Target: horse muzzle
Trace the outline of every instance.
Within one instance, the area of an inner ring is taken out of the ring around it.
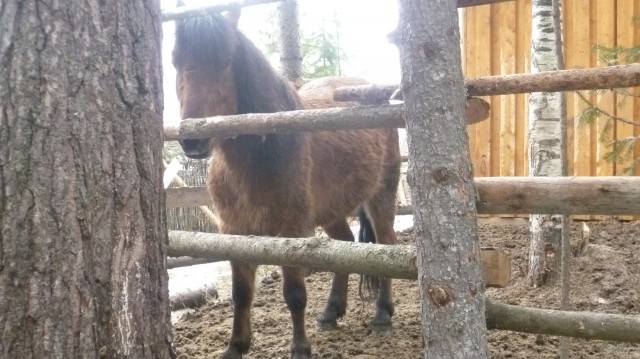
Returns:
[[[186,157],[193,159],[204,159],[209,157],[211,153],[210,140],[180,140],[179,143],[181,146]]]

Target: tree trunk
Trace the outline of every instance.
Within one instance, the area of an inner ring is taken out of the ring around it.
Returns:
[[[162,94],[160,5],[158,1],[117,0],[104,2],[5,0],[0,7],[0,158],[0,326],[0,358],[173,358],[167,282],[165,263],[167,239],[162,182]]]
[[[566,127],[564,94],[560,92],[534,92],[530,94],[529,141],[529,176],[567,176],[566,151]],[[535,287],[555,281],[559,273],[562,231],[566,217],[554,215],[540,215],[534,214],[530,216],[531,241],[529,255],[529,263],[528,282]],[[533,0],[532,5],[532,29],[531,72],[539,72],[559,70],[563,67],[562,60],[561,30],[554,20],[554,0]]]
[[[285,0],[278,5],[281,55],[281,64],[282,72],[286,78],[295,83],[297,87],[302,86],[302,57],[300,45],[300,35],[298,9],[297,0]]]
[[[411,187],[417,245],[418,279],[422,295],[422,320],[425,349],[425,358],[488,358],[486,330],[484,293],[476,219],[475,192],[464,119],[465,91],[461,68],[460,37],[455,3],[447,0],[400,0],[400,49],[410,163],[408,177]]]

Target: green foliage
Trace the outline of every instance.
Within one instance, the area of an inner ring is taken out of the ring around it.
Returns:
[[[179,162],[183,164],[186,162],[186,158],[182,149],[177,141],[165,141],[163,148],[163,157],[164,161],[168,164],[176,157],[179,161]]]
[[[614,138],[614,126],[615,122],[620,122],[636,126],[640,126],[640,121],[615,116],[603,110],[593,103],[581,92],[577,90],[576,94],[587,106],[585,110],[577,116],[578,125],[585,125],[594,123],[597,121],[604,121],[604,125],[599,135],[599,142],[608,146],[609,150],[603,156],[604,160],[612,163],[621,164],[628,164],[628,166],[623,168],[622,172],[628,175],[632,175],[634,171],[640,164],[640,158],[633,159],[634,149],[640,146],[640,137],[631,136],[623,138]],[[604,62],[610,65],[625,64],[637,62],[640,60],[640,45],[629,48],[620,46],[610,47],[599,45],[595,45],[593,50],[597,52],[599,58]],[[624,106],[629,97],[640,97],[636,89],[622,88],[620,89],[590,91],[589,95],[597,94],[602,95],[607,93],[611,96],[616,95],[616,105],[619,109]],[[635,23],[640,22],[640,16],[634,16],[632,20]]]
[[[335,13],[330,19],[322,18],[320,22],[317,26],[307,26],[301,29],[300,38],[301,53],[303,58],[302,67],[303,77],[308,78],[315,78],[338,75],[342,75],[341,68],[341,62],[347,59],[346,53],[340,46],[340,24]],[[280,52],[277,24],[277,11],[273,11],[269,16],[268,26],[259,31],[262,38],[263,50],[267,56],[273,61],[279,56]],[[314,24],[305,20],[306,14],[301,14],[300,18],[300,22],[306,24]]]
[[[301,50],[303,57],[303,76],[309,78],[314,78],[337,75],[341,75],[341,61],[346,59],[346,55],[339,43],[339,23],[335,18],[329,22],[322,20],[322,27],[311,31],[308,36],[303,30],[301,36]]]
[[[594,51],[598,52],[598,57],[603,61],[609,63],[630,63],[637,62],[640,57],[640,45],[632,48],[626,48],[621,46],[609,47],[604,46],[600,45],[594,45]]]

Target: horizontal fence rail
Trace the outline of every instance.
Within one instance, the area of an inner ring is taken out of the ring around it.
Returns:
[[[403,105],[381,105],[338,108],[290,111],[274,113],[248,114],[191,119],[165,126],[164,131],[165,140],[188,139],[197,139],[215,137],[230,137],[246,134],[264,134],[284,132],[307,131],[346,130],[374,128],[401,128],[406,125]],[[468,95],[475,96],[520,93],[536,91],[555,91],[640,86],[640,64],[628,65],[594,69],[553,71],[534,74],[485,77],[466,81]],[[398,86],[365,85],[357,89],[337,89],[333,97],[342,101],[356,101],[366,98],[371,100],[369,91],[373,91],[375,95],[388,99]]]
[[[242,7],[243,7],[279,2],[284,0],[238,0],[230,2],[205,6],[198,5],[194,6],[185,6],[179,7],[169,10],[164,10],[161,15],[161,19],[163,22],[180,20],[192,17],[208,15],[214,13],[218,13]],[[513,0],[457,0],[457,7],[468,7],[502,2],[515,1]]]
[[[640,215],[640,177],[604,176],[602,177],[479,177],[474,179],[477,192],[477,214],[563,214],[571,215],[588,214],[611,215]],[[166,188],[167,200],[167,207],[186,207],[212,204],[205,187],[190,187],[188,188]],[[413,208],[409,206],[401,206],[396,214],[412,214]]]
[[[190,6],[182,6],[169,10],[165,10],[162,12],[161,19],[163,22],[180,20],[192,17],[203,16],[211,14],[218,13],[238,8],[239,7],[244,7],[265,4],[279,2],[284,0],[236,0],[228,3],[216,4],[205,6],[200,5]]]
[[[468,96],[484,96],[513,94],[535,92],[548,92],[586,90],[618,88],[640,86],[640,64],[631,64],[598,68],[551,71],[531,74],[520,74],[496,76],[489,76],[464,80]],[[356,101],[360,102],[385,100],[390,98],[399,87],[399,85],[361,85],[357,86],[348,86],[337,88],[334,93],[334,101]]]
[[[266,134],[286,132],[305,131],[350,130],[372,128],[400,128],[405,126],[404,105],[380,105],[378,106],[365,106],[311,110],[301,110],[272,113],[261,113],[211,117],[196,119],[189,119],[173,125],[165,125],[164,130],[165,140],[188,139],[200,139],[214,137],[231,137],[248,134]]]
[[[417,279],[417,274],[415,245],[385,245],[366,243],[356,243],[316,238],[284,238],[241,236],[175,231],[169,231],[169,241],[168,254],[172,256],[197,256],[214,260],[226,260],[247,261],[258,264],[302,266],[324,271],[334,271],[350,273],[357,273],[394,278]],[[510,330],[529,333],[560,335],[588,339],[596,339],[636,343],[640,342],[640,320],[634,316],[596,313],[563,311],[529,308],[499,303],[487,298],[486,316],[488,329]]]

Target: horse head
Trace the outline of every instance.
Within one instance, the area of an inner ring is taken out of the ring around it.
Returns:
[[[238,113],[237,93],[233,67],[233,60],[236,53],[238,32],[237,27],[240,11],[236,9],[228,12],[226,16],[216,14],[181,20],[176,23],[176,35],[175,44],[172,54],[172,60],[177,72],[176,89],[180,107],[181,119],[198,118],[229,115]],[[186,156],[190,158],[199,159],[210,157],[213,145],[213,139],[189,139],[179,141]]]

